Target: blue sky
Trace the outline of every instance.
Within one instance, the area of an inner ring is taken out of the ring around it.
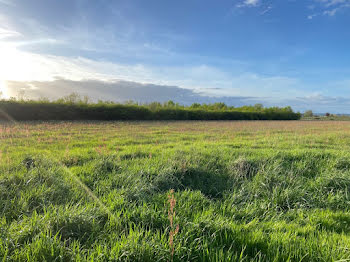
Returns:
[[[290,105],[297,110],[312,109],[317,112],[350,113],[350,53],[348,49],[350,42],[350,0],[222,0],[218,1],[200,0],[169,1],[165,0],[108,0],[55,0],[0,0],[0,87],[5,97],[25,94],[28,98],[43,96],[55,98],[75,91],[98,98],[120,101],[130,98],[142,101],[172,99],[182,103],[220,101],[235,105],[260,102],[266,105]],[[157,97],[160,89],[163,93],[172,90],[168,95]],[[150,97],[149,90],[156,90]]]

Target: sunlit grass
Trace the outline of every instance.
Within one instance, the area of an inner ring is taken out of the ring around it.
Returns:
[[[199,122],[44,122],[2,123],[0,129],[0,261],[168,261],[172,258],[176,261],[334,261],[350,258],[349,246],[350,242],[350,122],[305,122],[301,121],[249,122]],[[174,197],[176,201],[176,220],[171,226],[168,215],[168,196],[171,189],[175,190]],[[169,232],[177,232],[169,247]]]

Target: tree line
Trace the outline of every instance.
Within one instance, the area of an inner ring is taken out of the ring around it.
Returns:
[[[118,103],[111,101],[103,101],[93,102],[87,97],[82,97],[76,94],[72,94],[54,101],[50,101],[46,99],[36,100],[18,100],[13,98],[9,100],[0,100],[0,120],[7,120],[10,118],[16,120],[295,120],[300,119],[301,114],[293,111],[291,107],[265,107],[261,104],[257,104],[249,106],[243,106],[239,107],[229,106],[224,103],[216,103],[204,104],[194,103],[188,106],[183,105],[170,101],[162,103],[158,102],[146,103],[143,104],[132,101],[128,101],[123,103]]]

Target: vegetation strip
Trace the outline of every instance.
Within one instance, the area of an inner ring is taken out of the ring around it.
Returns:
[[[157,102],[142,105],[132,102],[122,104],[101,101],[97,103],[91,103],[76,96],[70,97],[51,102],[45,100],[41,101],[32,101],[0,100],[0,120],[63,120],[295,120],[300,119],[301,113],[296,113],[289,107],[281,108],[277,107],[265,108],[261,105],[237,107],[229,107],[223,103],[207,104],[193,104],[190,106],[183,106],[170,101],[161,104]]]

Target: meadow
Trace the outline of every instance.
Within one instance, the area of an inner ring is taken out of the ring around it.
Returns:
[[[331,121],[210,121],[72,122],[0,122],[0,261],[349,261],[350,255],[350,122]]]

